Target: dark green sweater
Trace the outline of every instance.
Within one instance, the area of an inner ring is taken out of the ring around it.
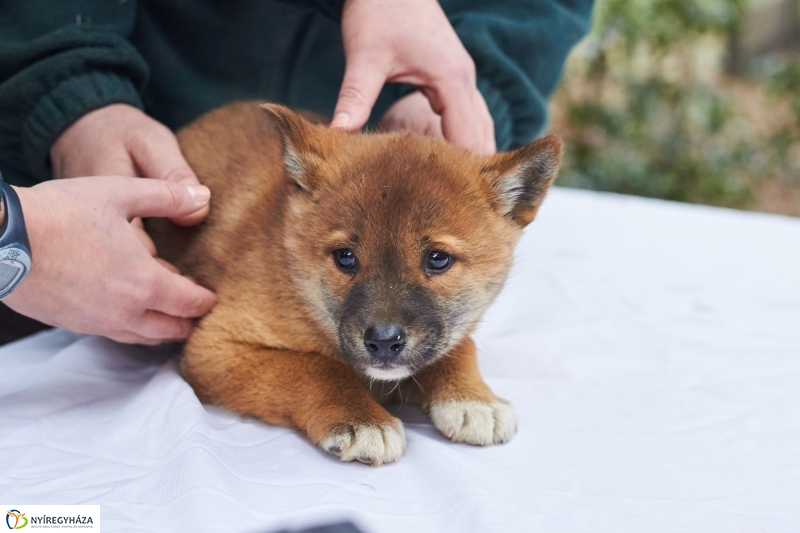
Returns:
[[[30,185],[50,178],[48,152],[60,133],[84,113],[111,103],[127,103],[142,109],[171,128],[179,128],[207,110],[238,99],[265,99],[331,116],[345,68],[339,22],[342,0],[4,0],[0,6],[0,169],[13,184]],[[459,36],[476,63],[480,89],[495,120],[498,149],[504,150],[532,141],[546,125],[546,103],[557,82],[569,49],[589,30],[592,0],[441,0],[442,5]],[[414,88],[390,84],[386,86],[371,116],[373,124],[395,100]]]

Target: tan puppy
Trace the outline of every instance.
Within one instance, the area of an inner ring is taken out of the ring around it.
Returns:
[[[480,445],[505,442],[516,432],[516,418],[511,405],[495,396],[478,373],[475,347],[469,333],[503,285],[521,229],[532,221],[561,161],[561,140],[551,136],[514,151],[492,156],[477,156],[455,146],[409,133],[350,134],[316,125],[282,106],[238,102],[205,115],[179,133],[181,147],[200,180],[213,190],[209,220],[197,228],[181,228],[164,221],[148,221],[160,254],[218,294],[218,304],[200,323],[188,341],[180,369],[201,400],[300,431],[316,445],[346,461],[357,460],[374,465],[394,461],[405,452],[403,425],[377,402],[401,397],[418,403],[441,432],[454,441]]]

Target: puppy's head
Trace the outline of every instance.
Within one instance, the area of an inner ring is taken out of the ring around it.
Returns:
[[[269,114],[282,138],[287,187],[291,188],[287,208],[285,241],[294,282],[308,305],[308,311],[337,344],[341,355],[362,373],[380,380],[403,379],[443,355],[470,331],[501,288],[512,261],[513,249],[523,227],[532,221],[558,169],[562,148],[560,138],[550,136],[511,152],[492,156],[478,156],[446,143],[411,134],[354,135],[313,125],[282,106],[264,105],[264,110]]]

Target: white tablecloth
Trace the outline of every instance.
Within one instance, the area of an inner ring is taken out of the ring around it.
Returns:
[[[519,434],[507,445],[484,448],[449,443],[416,409],[402,408],[408,439],[408,452],[398,463],[377,468],[341,463],[319,451],[292,432],[202,406],[176,371],[174,348],[154,350],[54,330],[0,349],[0,502],[22,504],[100,504],[104,531],[219,532],[265,532],[348,519],[368,533],[419,532],[773,532],[800,532],[800,220],[556,188],[522,239],[509,283],[477,334],[482,369],[494,391],[513,402],[519,415]]]

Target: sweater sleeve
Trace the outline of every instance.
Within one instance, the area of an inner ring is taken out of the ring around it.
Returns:
[[[49,150],[60,134],[77,119],[88,112],[112,103],[125,103],[142,108],[140,93],[148,74],[147,64],[127,39],[133,29],[136,10],[135,1],[74,0],[69,2],[52,2],[45,0],[7,0],[0,9],[0,135],[0,170],[5,172],[7,181],[17,184],[31,185],[50,178]]]
[[[547,102],[558,82],[569,51],[589,31],[591,20],[592,0],[499,0],[488,2],[481,0],[442,0],[441,4],[458,35],[475,62],[478,78],[478,87],[485,99],[495,122],[495,131],[498,150],[507,150],[528,143],[541,134],[547,122]]]
[[[291,4],[295,6],[300,5],[309,8],[314,9],[329,18],[336,22],[340,22],[343,8],[345,0],[277,0],[280,2],[287,4]]]

